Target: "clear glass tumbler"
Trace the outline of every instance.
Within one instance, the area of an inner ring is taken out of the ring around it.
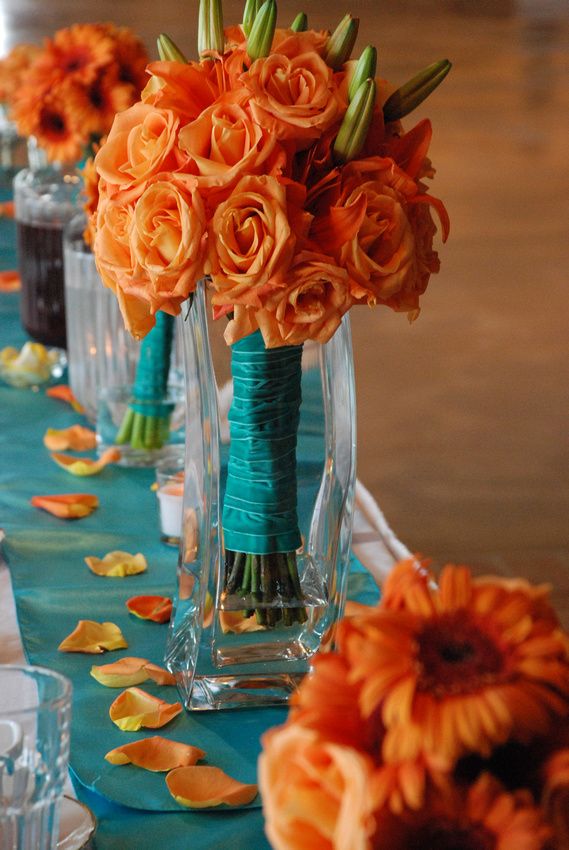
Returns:
[[[59,810],[67,770],[71,705],[71,683],[66,677],[40,667],[0,665],[0,849],[5,850],[56,850],[58,837]]]

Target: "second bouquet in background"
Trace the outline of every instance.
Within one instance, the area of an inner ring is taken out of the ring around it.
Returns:
[[[288,29],[278,29],[275,0],[247,0],[241,25],[224,28],[220,3],[202,0],[199,17],[199,61],[188,61],[166,35],[158,39],[161,60],[148,66],[151,76],[140,102],[118,116],[95,161],[99,182],[99,203],[93,219],[95,256],[104,283],[116,293],[127,326],[137,338],[145,336],[163,312],[174,316],[189,301],[186,390],[189,405],[186,478],[185,535],[181,548],[178,601],[172,623],[168,660],[188,706],[211,707],[284,699],[320,644],[330,642],[344,602],[355,472],[355,405],[347,312],[355,305],[382,305],[416,318],[430,275],[440,267],[432,242],[437,229],[430,212],[436,210],[446,239],[448,220],[443,204],[429,194],[425,180],[435,174],[427,155],[432,129],[426,119],[406,133],[400,121],[445,78],[451,63],[437,62],[397,90],[377,76],[375,47],[368,45],[357,61],[350,61],[359,21],[347,14],[333,32],[308,30],[305,15],[299,15]],[[205,308],[206,291],[231,351],[232,396],[227,443],[222,446],[223,411],[218,409]],[[316,417],[309,425],[318,447],[303,444],[305,410],[312,400]],[[303,491],[309,466],[316,478]]]

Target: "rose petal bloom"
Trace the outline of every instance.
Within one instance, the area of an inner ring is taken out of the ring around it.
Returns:
[[[264,301],[264,308],[257,313],[257,320],[267,348],[285,345],[302,344],[308,339],[325,344],[338,328],[344,315],[353,303],[349,290],[349,278],[345,269],[336,265],[332,258],[313,252],[305,251],[298,254],[288,272],[285,287],[268,295]]]
[[[179,119],[173,111],[154,107],[144,103],[138,103],[116,116],[106,141],[101,147],[95,158],[95,166],[100,177],[117,190],[125,189],[143,184],[160,171],[176,169],[178,164],[174,151],[179,123]]]
[[[148,71],[152,76],[141,96],[144,103],[173,111],[179,118],[183,125],[195,119],[216,100],[220,93],[219,82],[217,75],[217,63],[207,61],[202,63],[192,62],[186,64],[170,61],[156,61],[148,64]]]
[[[295,236],[290,227],[285,188],[276,178],[268,176],[246,176],[241,179],[227,200],[217,207],[209,227],[208,259],[206,269],[211,274],[213,285],[216,291],[212,299],[214,305],[228,305],[241,304],[257,307],[261,306],[260,295],[267,290],[270,279],[275,277],[279,283],[287,271],[295,244]]]
[[[292,723],[271,731],[263,737],[263,751],[259,759],[259,785],[262,795],[267,836],[275,850],[305,850],[310,847],[326,850],[371,850],[371,839],[375,825],[373,814],[375,803],[372,780],[374,763],[368,756],[352,748],[320,740],[315,731]]]
[[[378,711],[386,730],[381,753],[386,763],[415,758],[422,753],[434,754],[451,763],[466,752],[488,756],[495,746],[511,739],[525,741],[547,731],[553,718],[566,713],[569,696],[569,662],[567,640],[548,605],[518,584],[512,587],[498,579],[483,581],[473,579],[466,568],[447,566],[441,574],[439,586],[435,587],[426,569],[417,574],[415,564],[411,560],[400,569],[413,571],[413,580],[406,583],[397,570],[398,594],[391,593],[389,577],[386,583],[386,600],[398,599],[396,609],[383,602],[371,613],[350,618],[339,626],[339,645],[351,668],[350,679],[361,684],[360,705],[365,717]]]
[[[144,769],[155,772],[162,772],[169,771],[182,766],[192,766],[205,756],[205,752],[197,747],[174,741],[158,736],[152,736],[117,747],[107,753],[104,759],[115,765],[133,764]]]
[[[339,94],[333,72],[316,52],[308,52],[291,58],[277,53],[256,60],[242,77],[242,82],[252,92],[250,107],[255,120],[278,139],[291,141],[299,149],[309,146],[311,142],[319,138],[325,130],[340,118],[346,106]]]
[[[224,804],[231,806],[243,806],[252,802],[257,795],[257,786],[253,784],[246,784],[232,778],[217,767],[207,765],[201,766],[189,765],[191,766],[177,768],[169,772],[166,778],[167,787],[173,797],[180,805],[194,809],[214,807]]]
[[[180,311],[180,305],[195,288],[197,281],[203,274],[206,218],[202,200],[193,186],[187,188],[174,180],[166,182],[161,180],[148,185],[136,204],[130,235],[130,243],[135,263],[135,274],[132,281],[123,285],[128,292],[148,301],[152,313],[162,310],[176,316]]]
[[[241,176],[255,174],[276,175],[282,171],[286,163],[286,156],[275,137],[254,121],[246,105],[242,91],[222,97],[206,110],[194,121],[184,127],[179,133],[179,147],[189,155],[189,171],[197,175],[199,188],[210,204],[222,201]]]

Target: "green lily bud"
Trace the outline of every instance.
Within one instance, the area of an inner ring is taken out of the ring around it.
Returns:
[[[333,147],[334,156],[337,162],[344,163],[357,157],[364,146],[374,113],[376,97],[376,81],[372,78],[368,78],[359,87],[345,114]]]
[[[161,60],[166,61],[172,61],[187,64],[187,59],[179,49],[172,39],[167,34],[163,33],[158,36],[157,43],[158,53]]]
[[[269,55],[275,31],[277,15],[277,6],[275,0],[265,0],[258,12],[256,16],[247,41],[247,53],[252,60]]]
[[[349,86],[348,95],[348,100],[351,102],[360,86],[363,82],[369,78],[375,78],[377,65],[377,51],[374,46],[368,45],[363,51],[357,63]]]
[[[292,31],[298,32],[302,32],[308,30],[308,19],[306,13],[300,12],[295,18],[290,27]]]
[[[260,7],[260,0],[246,0],[243,16],[242,27],[245,34],[248,37],[250,33],[253,23]]]
[[[198,51],[200,56],[208,51],[216,51],[223,54],[225,41],[224,37],[223,18],[221,0],[200,0],[198,22]]]
[[[339,70],[350,57],[352,51],[357,37],[359,25],[359,18],[354,18],[350,14],[346,14],[329,38],[326,45],[323,58],[327,64],[335,70]]]
[[[384,121],[395,121],[408,114],[418,106],[434,91],[447,75],[452,66],[449,60],[444,59],[434,63],[425,68],[409,81],[394,92],[388,99],[383,107]]]

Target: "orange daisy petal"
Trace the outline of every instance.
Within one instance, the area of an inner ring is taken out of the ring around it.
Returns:
[[[127,648],[128,645],[119,627],[111,622],[100,623],[87,620],[80,620],[75,629],[60,643],[58,650],[65,652],[81,652],[89,654],[98,654],[106,651]]]
[[[175,685],[175,679],[168,671],[150,662],[146,658],[130,657],[125,657],[114,663],[92,667],[90,673],[99,683],[107,687],[130,687],[151,679],[160,685]]]
[[[117,747],[106,754],[105,759],[112,764],[117,765],[132,764],[150,771],[157,772],[169,771],[179,767],[192,766],[205,756],[205,752],[197,747],[157,736],[153,736]]]
[[[68,519],[75,519],[87,516],[93,512],[99,505],[99,501],[96,496],[88,494],[62,494],[58,495],[34,496],[30,501],[33,506],[44,510],[58,517]]]
[[[21,281],[19,273],[14,270],[6,270],[0,272],[0,292],[6,293],[19,291],[21,288]]]
[[[172,613],[172,599],[162,596],[141,595],[129,598],[125,603],[128,610],[137,617],[159,623],[164,623],[169,621]]]
[[[82,477],[98,474],[106,466],[119,460],[121,456],[121,452],[117,449],[113,448],[108,448],[97,461],[89,458],[79,458],[59,453],[52,453],[51,458],[62,468],[74,475]]]
[[[147,563],[145,557],[141,553],[133,554],[117,550],[108,553],[101,559],[94,556],[89,556],[84,559],[90,570],[97,575],[108,577],[118,577],[122,578],[127,576],[139,574],[147,570]]]
[[[232,806],[249,804],[255,798],[258,792],[257,785],[241,783],[225,774],[221,769],[211,766],[191,766],[177,768],[169,773],[166,778],[166,783],[171,794],[180,805],[192,808],[202,808],[218,806],[224,804]]]
[[[121,693],[110,706],[109,715],[112,721],[123,731],[136,731],[143,727],[150,728],[159,728],[165,725],[182,711],[182,706],[180,702],[170,704],[163,700],[152,696],[141,689],[136,687],[131,687]]]
[[[46,390],[46,395],[50,397],[55,398],[69,404],[77,413],[84,413],[84,408],[78,401],[69,386],[64,384],[60,384],[51,387]]]
[[[57,451],[70,449],[77,451],[86,451],[96,447],[96,433],[92,429],[79,425],[75,425],[64,429],[56,429],[48,428],[43,439],[44,445],[51,451]]]

